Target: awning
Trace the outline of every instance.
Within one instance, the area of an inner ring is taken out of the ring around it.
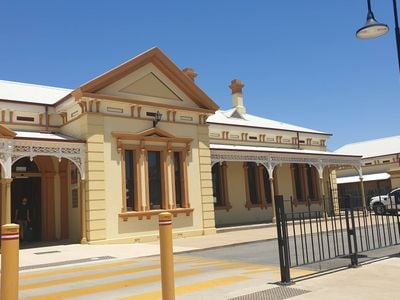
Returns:
[[[316,155],[336,157],[338,158],[342,157],[346,157],[346,158],[350,157],[354,159],[361,159],[361,155],[354,155],[337,153],[333,152],[314,150],[310,150],[300,149],[271,147],[257,146],[240,145],[224,144],[216,144],[210,143],[210,150],[216,150],[239,151],[248,151],[270,153],[290,154],[311,155]]]
[[[271,175],[276,166],[283,164],[306,164],[313,165],[318,171],[320,178],[323,178],[323,174],[325,166],[352,166],[361,173],[361,156],[355,155],[348,155],[338,154],[326,151],[310,150],[300,149],[257,146],[250,146],[226,144],[210,144],[211,156],[211,160],[212,164],[224,161],[230,161],[255,162],[264,165]]]
[[[372,181],[385,180],[389,178],[390,178],[390,174],[386,173],[377,173],[375,174],[363,175],[363,180],[364,182],[368,181]],[[358,176],[349,176],[347,177],[341,177],[336,179],[337,184],[352,183],[356,182],[360,182],[360,177]]]

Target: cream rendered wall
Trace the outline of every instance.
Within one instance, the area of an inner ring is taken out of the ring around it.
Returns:
[[[198,126],[198,136],[199,142],[198,146],[199,156],[199,171],[200,169],[199,177],[201,185],[201,193],[200,195],[202,203],[203,232],[206,236],[206,234],[212,234],[216,232],[215,225],[215,215],[213,201],[212,177],[211,172],[211,152],[209,146],[209,127],[205,125],[200,125],[202,126]],[[194,177],[196,174],[194,172]]]
[[[69,190],[68,199],[68,208],[69,212],[68,216],[69,222],[69,236],[70,240],[80,240],[81,238],[81,207],[80,188],[80,184],[79,179],[77,183],[78,193],[78,207],[74,208],[72,206],[72,189]],[[70,177],[71,172],[72,162],[69,162],[67,172],[68,184],[71,188],[71,175]]]
[[[60,239],[61,235],[61,203],[60,186],[59,165],[58,160],[54,159],[52,161],[54,165],[55,174],[54,175],[54,189],[53,194],[55,221],[55,227],[56,239]]]
[[[105,146],[104,150],[105,164],[105,187],[106,209],[106,220],[107,226],[106,237],[110,242],[124,239],[134,241],[158,236],[158,216],[152,216],[149,220],[144,217],[141,221],[136,217],[129,218],[127,221],[123,221],[118,215],[121,211],[122,205],[122,173],[121,169],[120,156],[117,150],[116,140],[110,135],[114,131],[119,131],[137,133],[152,128],[152,121],[148,121],[105,116],[104,132]],[[190,154],[188,158],[188,187],[189,201],[191,206],[194,210],[193,214],[189,216],[182,214],[173,219],[173,225],[174,231],[197,231],[201,235],[203,227],[202,214],[201,192],[199,176],[200,171],[199,166],[198,138],[197,125],[190,125],[174,123],[160,122],[157,127],[179,137],[188,137],[193,138],[192,146]]]
[[[69,210],[69,234],[71,239],[76,240],[80,240],[82,236],[81,227],[81,194],[79,191],[78,195],[79,203],[78,208],[72,208],[72,196],[71,191],[69,191],[68,202],[68,207],[72,209]],[[87,130],[87,124],[86,126],[87,119],[87,115],[83,115],[75,120],[61,127],[61,133],[65,134],[80,140],[86,140]],[[68,179],[70,182],[70,166],[69,165],[68,172]],[[78,179],[79,190],[80,192],[80,184]],[[86,169],[88,164],[86,163]]]
[[[86,234],[89,242],[94,242],[106,239],[106,216],[105,193],[105,183],[104,163],[105,159],[104,152],[104,115],[93,113],[87,113],[62,127],[61,132],[79,139],[86,141],[87,152],[86,161],[86,181],[87,181],[85,194],[86,216]]]
[[[227,179],[229,200],[232,207],[229,211],[222,209],[216,209],[215,212],[217,226],[243,224],[266,222],[272,220],[272,208],[268,207],[267,209],[255,208],[249,209],[245,207],[246,201],[245,179],[244,175],[243,162],[227,162]]]
[[[60,132],[64,134],[81,140],[86,141],[87,133],[87,124],[88,120],[87,119],[88,116],[89,115],[85,114],[80,116],[80,117],[61,127]]]

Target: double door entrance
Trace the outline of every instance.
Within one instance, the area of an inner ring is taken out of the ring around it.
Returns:
[[[26,232],[25,237],[25,242],[30,242],[41,241],[42,237],[41,194],[41,176],[36,176],[16,175],[13,180],[11,190],[11,218],[12,222],[17,223],[17,218],[16,214],[18,209],[20,209],[21,205],[22,199],[27,199],[27,206],[29,214],[30,221],[27,228],[29,232]]]

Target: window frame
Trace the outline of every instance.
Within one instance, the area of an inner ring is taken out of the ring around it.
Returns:
[[[314,166],[306,163],[292,163],[290,166],[291,169],[292,181],[293,197],[295,206],[302,204],[306,205],[315,203],[318,204],[322,203],[320,192],[320,183],[318,171]],[[310,187],[313,188],[314,198],[310,198]],[[298,187],[302,188],[300,192],[301,196],[302,197],[298,197]],[[295,171],[298,170],[298,172]],[[299,178],[296,177],[299,176]]]
[[[187,164],[187,152],[183,149],[179,149],[175,148],[170,150],[171,155],[173,163],[172,162],[171,180],[173,188],[172,187],[173,201],[172,208],[176,209],[177,208],[190,208],[188,196],[188,187]],[[179,153],[180,180],[181,207],[177,207],[176,185],[175,158],[175,153]]]
[[[131,217],[137,217],[141,220],[144,216],[148,219],[164,211],[171,212],[175,217],[179,214],[185,214],[188,216],[195,210],[190,205],[188,194],[188,156],[190,152],[191,138],[184,138],[174,137],[159,128],[154,128],[138,134],[116,132],[112,132],[112,136],[116,138],[117,150],[119,154],[121,163],[122,193],[122,206],[120,216],[125,222]],[[160,151],[160,157],[162,200],[162,204],[160,208],[150,209],[148,173],[148,151]],[[125,151],[133,151],[135,164],[134,185],[135,190],[134,205],[134,210],[127,210],[126,187],[126,172]],[[184,207],[176,207],[174,165],[174,152],[180,152],[181,179],[183,183],[181,187],[182,194],[184,198],[182,202]]]
[[[255,208],[255,207],[266,208],[272,206],[272,198],[270,184],[270,180],[268,171],[264,165],[254,162],[244,162],[243,165],[245,181],[246,199],[245,207],[248,209]],[[254,164],[255,169],[254,180],[250,184],[249,175],[249,164]],[[251,192],[250,192],[252,184],[254,184],[254,190],[256,191],[257,199],[257,203],[251,202]],[[269,178],[265,178],[265,174],[267,174]],[[269,188],[266,188],[266,184],[268,184]],[[270,191],[267,196],[266,191]],[[267,201],[268,198],[271,201]]]
[[[213,198],[214,196],[214,188],[218,188],[218,187],[214,187],[214,173],[213,169],[218,167],[218,172],[219,176],[216,179],[219,185],[219,190],[220,201],[214,202],[213,200],[214,207],[215,209],[220,210],[224,209],[228,211],[232,208],[231,204],[229,200],[227,173],[227,162],[223,161],[225,162],[218,162],[212,165],[211,170],[213,189]]]

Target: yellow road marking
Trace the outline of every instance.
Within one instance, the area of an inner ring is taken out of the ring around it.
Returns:
[[[179,256],[175,256],[174,259],[176,261],[185,261],[183,262],[189,261],[187,262],[194,261],[200,261],[203,259],[201,258],[193,257]]]
[[[133,279],[115,282],[107,284],[100,285],[76,289],[72,289],[65,291],[56,293],[25,298],[23,299],[30,300],[54,300],[66,298],[71,297],[76,297],[86,295],[93,293],[97,293],[117,289],[136,286],[160,281],[160,275],[154,275],[135,279]],[[179,277],[195,275],[201,273],[200,271],[196,270],[189,270],[185,271],[175,272],[175,277]]]
[[[119,261],[121,262],[108,263],[97,265],[91,265],[60,269],[45,271],[40,271],[32,273],[21,273],[19,277],[21,279],[29,279],[49,276],[62,274],[79,272],[81,271],[103,269],[111,267],[118,266],[135,264],[138,262],[136,261]]]
[[[133,267],[126,269],[110,271],[100,273],[92,274],[81,275],[68,278],[63,278],[46,281],[36,283],[20,285],[19,290],[24,290],[38,288],[47,287],[53,285],[58,285],[86,280],[90,280],[103,278],[108,277],[121,275],[151,270],[158,269],[161,267],[158,265],[151,265],[149,266]]]
[[[198,282],[191,284],[176,287],[175,291],[175,295],[181,295],[185,294],[192,293],[225,285],[233,284],[242,281],[250,279],[249,277],[241,276],[230,276],[228,277],[218,278],[210,280]],[[162,295],[161,291],[152,292],[133,296],[132,296],[121,299],[122,300],[154,300],[161,299]]]
[[[196,266],[202,267],[206,267],[208,266],[212,267],[213,266],[224,265],[229,263],[231,262],[223,261],[214,261],[212,262],[202,262],[196,263]]]

